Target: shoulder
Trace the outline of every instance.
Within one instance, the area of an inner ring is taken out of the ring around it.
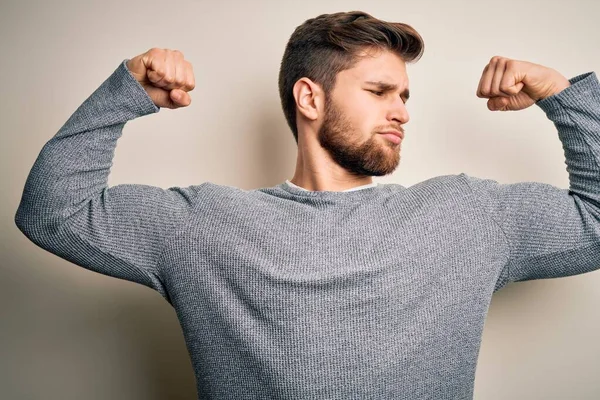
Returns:
[[[465,193],[465,191],[470,191],[467,184],[468,176],[464,173],[460,173],[458,174],[451,174],[436,176],[417,183],[408,188],[411,192],[436,197],[442,196],[443,197],[451,197],[455,198]]]

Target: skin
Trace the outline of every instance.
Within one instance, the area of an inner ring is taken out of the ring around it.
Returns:
[[[554,69],[530,62],[511,59],[495,55],[484,68],[476,93],[479,98],[489,98],[487,103],[488,109],[492,111],[515,111],[524,109],[543,99],[559,93],[570,85],[569,80]]]
[[[391,51],[366,47],[359,55],[359,61],[350,68],[338,73],[334,87],[327,97],[320,85],[305,77],[298,80],[292,88],[297,107],[298,151],[295,174],[291,181],[298,186],[314,191],[340,191],[372,183],[372,176],[390,175],[399,165],[401,144],[392,142],[381,133],[392,129],[404,135],[403,125],[410,120],[405,104],[408,99],[408,79],[405,62],[396,54]],[[476,93],[478,97],[487,99],[488,109],[492,111],[514,111],[524,109],[543,99],[556,94],[570,86],[568,79],[555,70],[541,65],[494,55],[484,69]],[[127,66],[132,75],[142,86],[157,106],[172,109],[189,106],[191,102],[190,92],[196,87],[192,66],[178,50],[153,48],[127,61]],[[376,85],[368,82],[384,82],[392,86],[384,90]]]
[[[192,91],[195,87],[195,79],[192,64],[184,59],[183,53],[178,50],[152,48],[146,52],[134,57],[127,61],[126,65],[131,74],[141,85],[156,105],[160,107],[174,109],[189,106],[191,103],[191,98],[188,92]]]
[[[403,125],[409,121],[409,115],[405,105],[406,95],[402,93],[409,88],[405,62],[396,54],[388,51],[369,49],[360,54],[361,58],[352,68],[342,71],[337,75],[334,88],[327,99],[320,85],[305,77],[296,82],[293,91],[297,106],[298,150],[296,170],[291,182],[308,190],[325,191],[340,191],[371,183],[373,176],[390,175],[399,165],[401,142],[397,145],[379,133],[390,130],[403,131]],[[382,91],[375,85],[365,83],[381,81],[397,86],[394,90]]]

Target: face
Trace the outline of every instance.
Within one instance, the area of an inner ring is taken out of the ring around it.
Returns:
[[[318,133],[318,139],[320,144],[338,164],[349,172],[357,175],[380,176],[392,173],[399,165],[401,143],[395,143],[381,133],[392,130],[404,133],[401,125],[407,123],[409,118],[405,105],[408,95],[408,80],[404,61],[394,53],[381,50],[377,52],[370,52],[350,69],[340,72],[337,76],[335,86],[326,100],[324,119]]]

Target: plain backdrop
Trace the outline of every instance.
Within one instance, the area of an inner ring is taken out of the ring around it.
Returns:
[[[563,151],[554,126],[536,105],[519,112],[491,112],[475,93],[483,69],[494,54],[553,67],[568,78],[600,69],[599,2],[588,0],[418,1],[328,0],[280,1],[101,1],[2,1],[0,8],[0,77],[1,81],[0,192],[0,399],[128,399],[196,399],[194,375],[175,312],[160,295],[147,287],[88,271],[36,247],[15,226],[14,217],[28,172],[43,146],[77,108],[122,62],[155,47],[179,49],[194,66],[197,81],[189,108],[166,110],[128,122],[117,147],[108,185],[139,183],[165,188],[211,182],[248,189],[275,185],[293,177],[297,148],[284,119],[278,95],[277,76],[285,45],[296,26],[322,13],[362,10],[382,19],[408,23],[422,33],[426,50],[420,62],[408,65],[411,99],[400,165],[393,174],[374,181],[409,186],[435,176],[462,172],[507,183],[535,180],[567,189],[568,179]],[[495,294],[486,320],[475,383],[475,399],[600,399],[600,312],[600,271],[572,277],[510,284]]]

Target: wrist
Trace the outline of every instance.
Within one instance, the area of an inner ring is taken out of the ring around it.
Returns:
[[[568,87],[572,85],[571,84],[568,79],[564,78],[560,80],[560,81],[556,83],[550,91],[545,95],[539,98],[537,101],[539,101],[551,96],[555,95],[559,93]]]

